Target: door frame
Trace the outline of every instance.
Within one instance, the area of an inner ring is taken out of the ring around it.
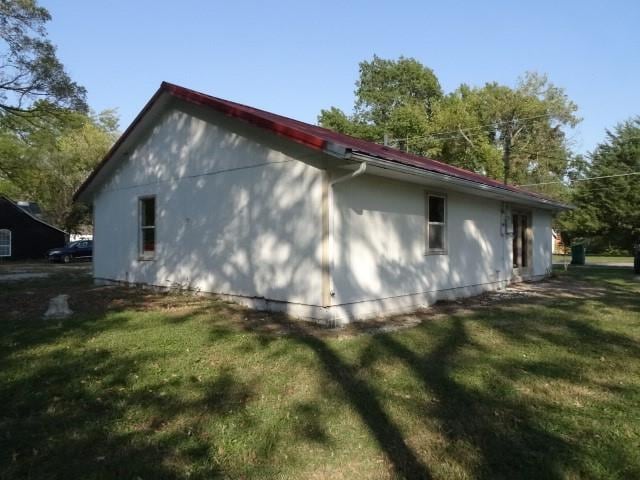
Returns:
[[[512,234],[512,240],[511,263],[513,275],[520,278],[530,275],[532,271],[533,253],[532,211],[515,208],[511,210]],[[522,252],[522,243],[523,237],[520,233],[521,229],[521,219],[526,217],[526,227],[524,236],[526,251],[526,265],[522,267],[522,254],[520,253],[517,265],[514,261],[515,250],[513,247],[513,242],[517,243],[519,252]],[[513,221],[514,217],[518,217],[518,225],[516,226]]]

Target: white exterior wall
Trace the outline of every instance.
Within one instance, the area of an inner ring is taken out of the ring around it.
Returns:
[[[350,319],[411,310],[437,301],[475,294],[505,286],[511,279],[511,236],[503,235],[501,201],[369,175],[359,177],[333,186],[330,270],[331,307],[323,308],[323,192],[324,171],[320,169],[319,156],[264,131],[216,114],[204,114],[196,108],[180,104],[167,110],[124,158],[111,160],[118,167],[94,197],[94,276],[99,279],[164,286],[181,286],[225,295],[253,307],[284,311],[300,317],[342,322]],[[425,255],[425,196],[427,191],[447,195],[447,255]],[[551,213],[532,209],[533,262],[529,277],[543,276],[551,266]],[[139,259],[138,199],[150,195],[156,195],[156,254],[153,261]]]
[[[337,320],[347,317],[365,317],[385,313],[399,312],[431,304],[440,299],[449,299],[477,294],[487,290],[502,288],[512,280],[511,236],[502,234],[502,202],[455,192],[365,175],[334,187],[334,257],[332,281],[333,298],[332,317]],[[447,220],[448,254],[426,255],[426,227],[425,220],[427,192],[447,195]],[[532,212],[533,223],[533,269],[525,278],[544,275],[551,264],[549,237],[546,233],[551,227],[551,214],[536,210]],[[505,215],[510,218],[508,208]]]
[[[532,276],[537,277],[549,274],[552,267],[552,252],[553,246],[552,223],[552,213],[542,210],[534,210],[532,215],[533,251],[533,269]]]
[[[312,305],[321,305],[322,172],[311,165],[301,162],[273,147],[273,142],[283,142],[272,135],[263,143],[257,129],[247,126],[237,129],[238,125],[221,116],[214,117],[212,123],[185,108],[167,111],[100,190],[94,200],[95,235],[94,254],[94,274],[95,278],[163,286],[182,285],[204,291]],[[154,261],[139,260],[138,198],[146,195],[156,195],[156,253]]]

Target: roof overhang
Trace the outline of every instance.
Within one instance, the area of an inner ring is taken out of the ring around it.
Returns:
[[[60,232],[65,235],[69,235],[69,233],[51,224],[36,216],[30,212],[22,208],[15,202],[9,198],[1,194],[0,197],[6,201],[16,209],[23,214],[27,216],[33,220],[48,227],[52,229]]]
[[[74,195],[74,200],[89,201],[96,185],[110,173],[114,167],[110,160],[118,154],[127,152],[133,145],[138,137],[137,133],[146,130],[145,125],[149,125],[172,97],[191,104],[210,108],[226,116],[246,122],[311,149],[325,153],[339,159],[365,161],[381,175],[399,175],[407,181],[434,182],[443,183],[454,189],[460,189],[473,194],[513,201],[550,210],[565,210],[573,207],[510,185],[504,185],[493,179],[440,162],[369,142],[268,112],[214,97],[169,83],[163,82],[153,96]]]
[[[113,165],[110,160],[119,153],[128,151],[131,145],[135,142],[138,137],[134,132],[140,132],[145,130],[147,125],[151,124],[157,113],[161,111],[171,98],[162,85],[146,104],[133,121],[113,145],[104,157],[73,195],[73,201],[88,202],[93,191],[93,187],[100,182],[103,178],[107,177],[112,170]]]
[[[572,209],[572,206],[543,197],[511,190],[468,180],[453,176],[401,164],[360,152],[347,152],[344,158],[356,162],[364,162],[368,164],[367,173],[410,182],[436,186],[444,186],[448,189],[465,193],[542,209],[557,211]]]

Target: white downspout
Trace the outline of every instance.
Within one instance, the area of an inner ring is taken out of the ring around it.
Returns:
[[[331,187],[332,187],[336,184],[344,182],[361,175],[365,173],[367,166],[367,162],[362,162],[358,168],[358,169],[351,173],[335,179],[329,182]]]
[[[334,206],[334,193],[333,188],[336,184],[348,181],[364,174],[367,167],[367,163],[363,161],[355,171],[343,176],[339,177],[328,182],[327,202],[328,218],[328,284],[328,291],[329,297],[325,301],[326,306],[331,306],[331,298],[335,295],[333,278],[334,264]]]
[[[502,268],[504,271],[502,281],[503,283],[508,284],[511,279],[511,269],[512,265],[511,258],[507,258],[506,252],[509,240],[513,233],[513,231],[509,229],[511,213],[511,210],[507,202],[502,202],[501,207],[501,226],[500,226],[502,241]]]

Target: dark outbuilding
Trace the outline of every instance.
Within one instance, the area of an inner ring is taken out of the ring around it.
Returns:
[[[48,250],[54,248],[64,246],[68,239],[67,233],[47,223],[31,212],[33,210],[23,208],[6,197],[0,195],[0,260],[35,259],[45,258]]]

